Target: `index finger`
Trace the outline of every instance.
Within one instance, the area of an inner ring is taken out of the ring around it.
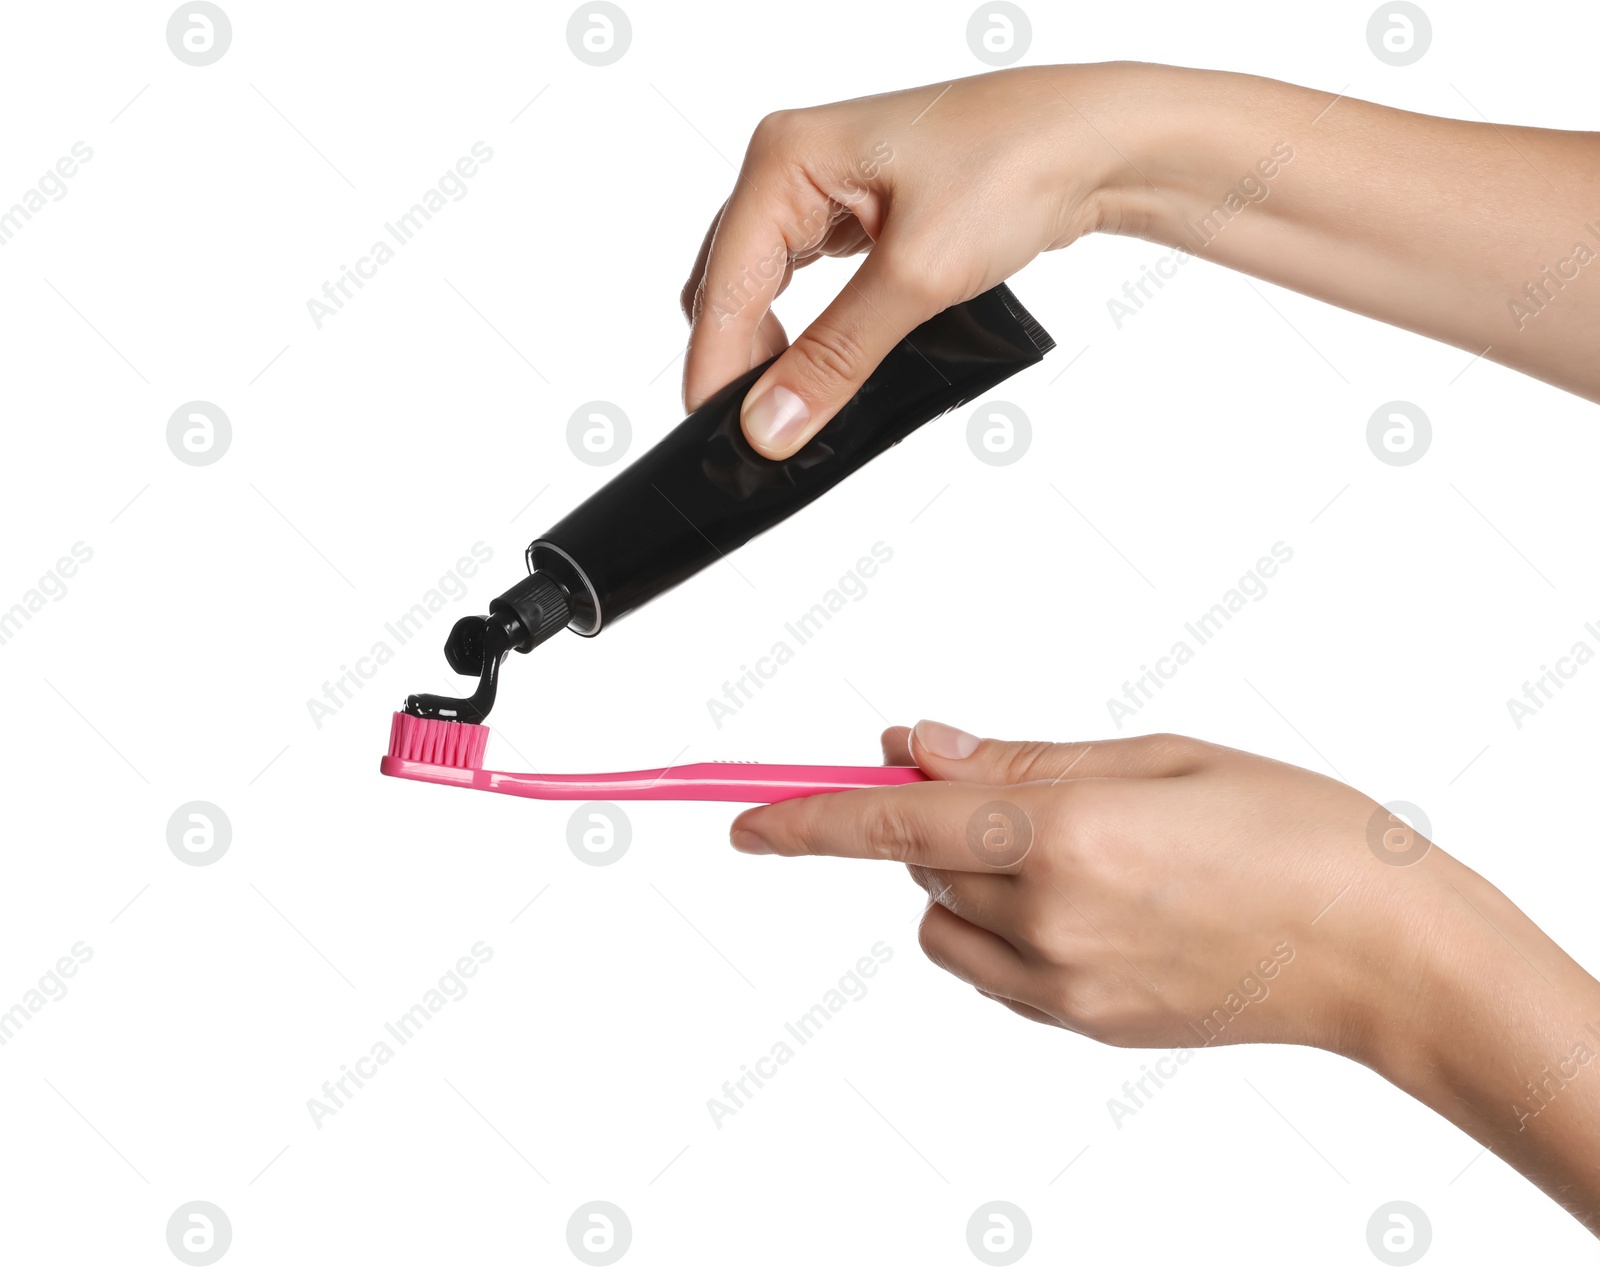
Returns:
[[[794,799],[746,811],[735,819],[730,832],[730,842],[742,852],[889,860],[946,871],[1016,873],[1033,847],[1041,801],[1038,788],[933,781],[881,789],[861,789]]]
[[[704,236],[688,278],[680,292],[680,306],[685,317],[692,325],[703,297],[703,287],[707,262],[715,234],[727,206],[725,201],[713,217]]]
[[[762,327],[789,271],[793,255],[810,249],[827,236],[834,210],[827,198],[807,182],[765,165],[758,171],[752,170],[763,147],[755,140],[733,191],[703,247],[703,272],[689,305],[692,322],[684,373],[684,394],[691,409],[776,350]]]

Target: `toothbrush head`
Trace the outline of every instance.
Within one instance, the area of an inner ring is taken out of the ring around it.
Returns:
[[[469,770],[481,770],[490,730],[487,726],[471,723],[419,717],[403,712],[394,712],[388,754],[390,758]]]

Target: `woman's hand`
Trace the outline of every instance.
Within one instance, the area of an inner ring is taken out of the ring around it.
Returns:
[[[1600,359],[1594,355],[1594,331],[1600,328],[1600,282],[1581,280],[1600,268],[1600,135],[1431,117],[1253,76],[1132,63],[1022,68],[765,117],[750,143],[733,191],[707,234],[682,297],[692,323],[683,388],[690,409],[757,363],[783,353],[746,393],[741,419],[750,444],[771,458],[790,456],[839,410],[893,346],[922,321],[1008,278],[1037,255],[1097,230],[1147,238],[1457,346],[1600,401]],[[868,250],[856,275],[791,347],[770,308],[797,266]],[[1151,295],[1143,278],[1126,291],[1135,308]]]
[[[751,140],[735,188],[711,226],[682,296],[692,325],[684,379],[685,403],[692,409],[733,378],[786,347],[786,336],[770,308],[796,269],[822,257],[871,252],[841,294],[747,393],[742,415],[746,436],[760,452],[777,459],[793,453],[847,401],[891,348],[922,321],[1001,282],[1041,252],[1064,245],[1100,226],[1099,192],[1117,158],[1062,94],[1063,85],[1082,92],[1109,79],[1102,67],[1021,69],[765,117]]]
[[[891,860],[906,863],[929,897],[920,943],[934,963],[1024,1016],[1122,1046],[1195,1048],[1237,1042],[1289,1042],[1324,1048],[1362,1061],[1477,1136],[1600,1232],[1600,986],[1495,888],[1365,796],[1336,781],[1286,764],[1182,737],[1160,736],[1074,744],[984,742],[938,723],[884,733],[886,758],[920,765],[934,782],[798,799],[746,811],[733,822],[732,843],[743,852]]]
[[[731,838],[741,850],[894,859],[905,863],[931,899],[921,930],[922,947],[937,965],[1024,1014],[1121,1046],[1189,1046],[1247,1041],[1293,1042],[1358,1054],[1375,1020],[1370,980],[1375,961],[1404,975],[1412,954],[1395,934],[1442,900],[1430,872],[1389,867],[1368,849],[1367,832],[1378,806],[1334,780],[1288,765],[1172,735],[1085,744],[985,743],[936,723],[921,723],[915,733],[891,732],[884,737],[890,758],[920,764],[939,783],[784,802],[739,816]]]

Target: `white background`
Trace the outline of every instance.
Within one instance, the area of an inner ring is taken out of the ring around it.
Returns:
[[[79,940],[94,957],[0,1052],[0,1236],[16,1264],[171,1264],[166,1219],[193,1198],[219,1204],[234,1228],[226,1263],[568,1263],[567,1217],[596,1197],[627,1211],[634,1263],[969,1263],[967,1216],[996,1197],[1030,1214],[1033,1262],[1369,1263],[1367,1217],[1392,1198],[1426,1210],[1437,1264],[1588,1261],[1594,1246],[1576,1223],[1480,1146],[1367,1071],[1320,1052],[1263,1047],[1206,1051],[1119,1128],[1105,1105],[1152,1057],[1024,1023],[930,966],[915,945],[922,895],[897,867],[739,857],[726,846],[726,806],[635,805],[628,854],[595,868],[567,849],[570,807],[381,780],[390,713],[410,690],[445,690],[444,632],[520,576],[523,545],[609,476],[568,451],[567,416],[597,397],[628,412],[637,453],[679,420],[680,285],[752,128],[764,112],[976,73],[964,3],[631,5],[632,47],[614,66],[585,66],[567,48],[565,6],[228,4],[233,45],[214,66],[186,66],[165,45],[165,5],[11,6],[0,61],[0,204],[10,205],[79,140],[94,156],[0,253],[4,497],[0,609],[17,601],[79,540],[94,557],[0,652],[8,728],[0,1009],[15,1003]],[[1600,964],[1592,810],[1598,667],[1517,730],[1504,704],[1600,617],[1593,565],[1594,407],[1487,362],[1196,261],[1119,331],[1105,302],[1163,252],[1139,241],[1093,239],[1033,264],[1013,284],[1060,347],[997,393],[1033,419],[1032,448],[1010,467],[982,465],[966,446],[966,412],[935,423],[797,519],[591,642],[566,635],[509,664],[489,764],[586,770],[720,758],[873,763],[881,725],[931,716],[999,737],[1070,739],[1116,733],[1104,703],[1279,540],[1294,561],[1123,733],[1174,729],[1299,763],[1427,811],[1436,841],[1497,882],[1583,963]],[[1135,58],[1252,71],[1435,114],[1590,127],[1597,16],[1558,4],[1432,6],[1433,48],[1413,67],[1384,66],[1366,46],[1367,4],[1032,6],[1032,62]],[[705,704],[879,540],[894,556],[853,604],[719,731]],[[894,956],[816,1040],[719,1130],[705,1104],[881,940]],[[479,940],[494,952],[460,998],[320,1128],[306,1105]],[[480,140],[493,161],[320,331],[305,304]],[[456,601],[319,728],[306,706],[479,541],[494,557]],[[1366,446],[1367,417],[1393,398],[1426,410],[1435,439],[1420,463],[1387,467]],[[234,438],[214,466],[180,464],[165,444],[168,415],[197,398],[226,410]],[[215,865],[189,867],[167,848],[168,816],[196,798],[226,811],[233,843]],[[792,331],[824,304],[851,265],[807,269],[780,308]]]

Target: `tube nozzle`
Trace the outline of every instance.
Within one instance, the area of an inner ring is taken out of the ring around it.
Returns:
[[[491,615],[465,617],[455,623],[444,647],[447,661],[457,673],[478,676],[478,685],[470,697],[458,698],[424,693],[407,696],[403,711],[416,717],[481,724],[495,705],[500,665],[510,650],[526,653],[564,628],[571,618],[569,598],[564,588],[546,574],[534,572],[490,603]]]

